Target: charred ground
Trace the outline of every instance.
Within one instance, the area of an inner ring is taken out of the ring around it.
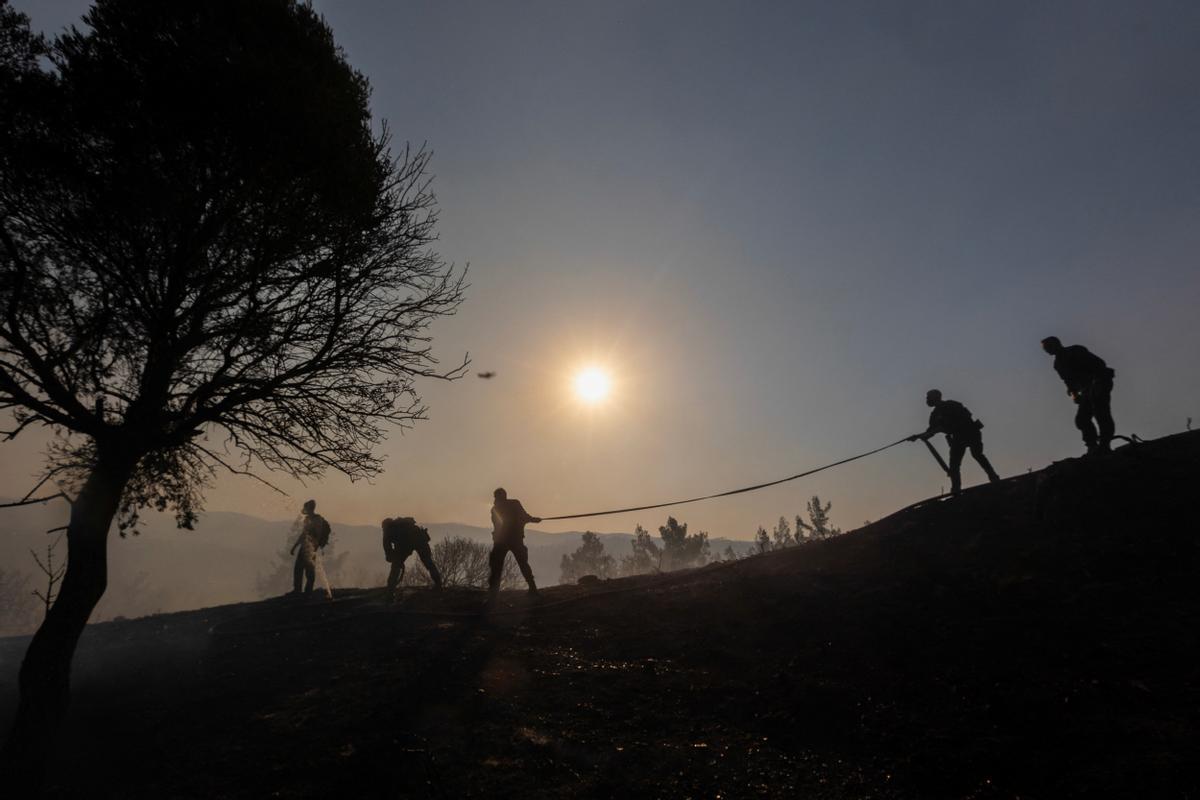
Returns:
[[[1195,522],[1200,432],[1121,449],[1105,458],[1071,460],[945,501],[923,503],[837,539],[681,573],[549,589],[538,602],[507,592],[496,612],[481,616],[482,592],[413,593],[392,607],[376,592],[342,592],[333,600],[275,600],[90,626],[77,659],[72,720],[55,773],[54,794],[133,797],[445,797],[688,796],[929,797],[1196,796],[1200,789],[1200,600]],[[0,640],[0,724],[10,718],[23,639]]]

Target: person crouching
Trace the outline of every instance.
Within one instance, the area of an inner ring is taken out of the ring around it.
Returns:
[[[440,590],[442,586],[442,578],[432,556],[428,530],[417,525],[412,517],[386,518],[381,524],[383,536],[383,547],[386,559],[392,565],[386,582],[389,593],[393,595],[403,579],[406,559],[415,551],[428,572],[435,588]]]

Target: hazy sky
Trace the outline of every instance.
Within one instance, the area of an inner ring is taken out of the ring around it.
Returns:
[[[986,449],[1002,475],[1081,453],[1071,402],[1037,342],[1050,333],[1089,346],[1117,370],[1114,411],[1119,431],[1153,437],[1183,429],[1188,415],[1200,419],[1200,268],[1200,3],[986,3],[420,2],[318,2],[352,63],[372,80],[374,114],[389,121],[398,138],[431,144],[442,215],[440,253],[471,268],[471,290],[459,316],[436,325],[436,349],[447,364],[469,350],[475,368],[498,376],[422,385],[431,420],[387,443],[387,469],[371,486],[334,477],[282,499],[243,479],[222,480],[209,494],[209,507],[283,518],[311,494],[329,518],[364,523],[399,514],[485,525],[493,487],[504,484],[532,513],[548,515],[659,501],[764,481],[878,446],[925,427],[924,390],[937,386],[983,418]],[[912,443],[806,481],[670,512],[715,536],[748,537],[818,492],[834,502],[834,520],[847,528],[938,491],[947,482],[921,445]],[[615,389],[607,405],[588,411],[570,393],[571,374],[590,361],[613,370]],[[39,447],[32,439],[4,446],[0,480],[6,495],[22,491]],[[87,4],[73,0],[14,0],[38,26],[52,32],[77,19]],[[587,525],[602,531],[661,525],[667,511],[602,518]],[[965,482],[983,478],[968,458]]]

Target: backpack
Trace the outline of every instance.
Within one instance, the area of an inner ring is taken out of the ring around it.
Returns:
[[[431,541],[427,529],[418,525],[413,517],[405,517],[398,520],[404,527],[409,540],[414,544]]]
[[[390,538],[400,546],[412,548],[423,542],[429,542],[430,538],[427,529],[418,525],[413,517],[401,517],[392,519],[388,532]]]
[[[307,533],[312,539],[316,548],[323,548],[328,544],[331,534],[331,527],[327,521],[323,516],[314,513],[310,517],[307,526]]]
[[[973,419],[969,410],[959,402],[951,400],[945,400],[938,407],[939,417],[945,432],[951,435],[968,435],[983,427],[982,422]]]

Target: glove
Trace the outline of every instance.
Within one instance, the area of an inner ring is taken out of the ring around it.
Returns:
[[[921,438],[921,434],[915,434],[908,437],[906,441],[911,442],[915,442]]]

